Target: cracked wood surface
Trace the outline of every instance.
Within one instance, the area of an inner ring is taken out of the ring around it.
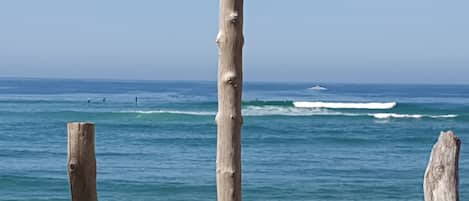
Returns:
[[[441,133],[437,142],[433,147],[427,168],[425,172],[424,181],[424,193],[425,201],[459,201],[459,194],[458,189],[459,181],[458,169],[460,145],[460,140],[453,132],[450,131]]]

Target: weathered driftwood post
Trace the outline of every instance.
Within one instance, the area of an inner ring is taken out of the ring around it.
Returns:
[[[68,131],[68,171],[72,200],[73,201],[97,201],[96,182],[96,171],[95,148],[95,131],[93,123],[74,122],[67,125]]]
[[[433,147],[424,178],[424,193],[425,201],[459,201],[458,180],[458,165],[460,146],[460,141],[456,135],[453,132],[449,131],[447,132],[442,132],[439,137],[438,142]]]
[[[241,106],[243,81],[242,76],[242,50],[244,42],[243,33],[243,0],[220,0],[220,13],[219,32],[216,39],[219,49],[218,88],[218,112],[216,118],[217,128],[217,159],[216,166],[217,194],[218,201],[241,201],[241,131],[242,121]]]

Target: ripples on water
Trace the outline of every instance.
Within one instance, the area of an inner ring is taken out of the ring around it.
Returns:
[[[243,147],[243,196],[245,200],[308,200],[329,201],[350,200],[391,201],[415,201],[423,199],[422,180],[431,148],[441,130],[452,129],[459,135],[462,141],[460,168],[461,200],[469,197],[469,180],[465,179],[469,173],[469,164],[465,158],[468,154],[464,142],[468,141],[469,86],[381,85],[352,85],[330,84],[327,91],[311,91],[308,84],[246,83],[243,107],[245,118],[242,137]],[[96,123],[96,147],[98,171],[98,193],[100,200],[216,200],[215,174],[216,128],[213,117],[216,112],[216,86],[214,82],[137,82],[65,80],[0,80],[0,200],[70,200],[66,166],[66,121],[92,121]],[[396,106],[390,109],[298,108],[293,106],[293,101],[307,101],[359,103],[378,102],[397,102]],[[136,95],[140,101],[135,104]]]

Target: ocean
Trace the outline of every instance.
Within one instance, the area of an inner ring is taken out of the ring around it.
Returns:
[[[469,200],[469,126],[469,86],[457,85],[352,84],[321,83],[322,88],[307,89],[318,83],[288,83],[246,82],[244,86],[243,102],[242,167],[243,199],[251,201],[423,201],[423,177],[432,147],[441,130],[453,130],[462,140],[460,160],[460,200]],[[88,121],[96,123],[97,188],[99,200],[117,200],[140,201],[154,200],[169,201],[197,201],[216,200],[215,168],[216,148],[216,126],[214,119],[217,107],[216,81],[130,81],[106,80],[26,79],[1,78],[0,83],[0,201],[36,200],[63,201],[70,199],[67,171],[67,144],[66,123],[73,121]]]

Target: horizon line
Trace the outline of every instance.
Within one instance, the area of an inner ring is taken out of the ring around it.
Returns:
[[[63,77],[58,77],[26,76],[0,76],[0,80],[53,80],[88,81],[110,81],[133,82],[217,82],[217,80],[207,80],[197,79],[189,80],[167,79],[145,79],[147,78],[140,79],[132,78],[128,79],[124,78],[95,78]],[[355,84],[384,85],[438,85],[442,86],[447,85],[452,85],[469,86],[469,83],[440,83],[418,82],[358,82],[352,81],[348,82],[330,81],[317,81],[295,80],[297,81],[289,80],[242,80],[246,83],[276,83],[283,84],[281,83],[298,84],[335,84]]]

